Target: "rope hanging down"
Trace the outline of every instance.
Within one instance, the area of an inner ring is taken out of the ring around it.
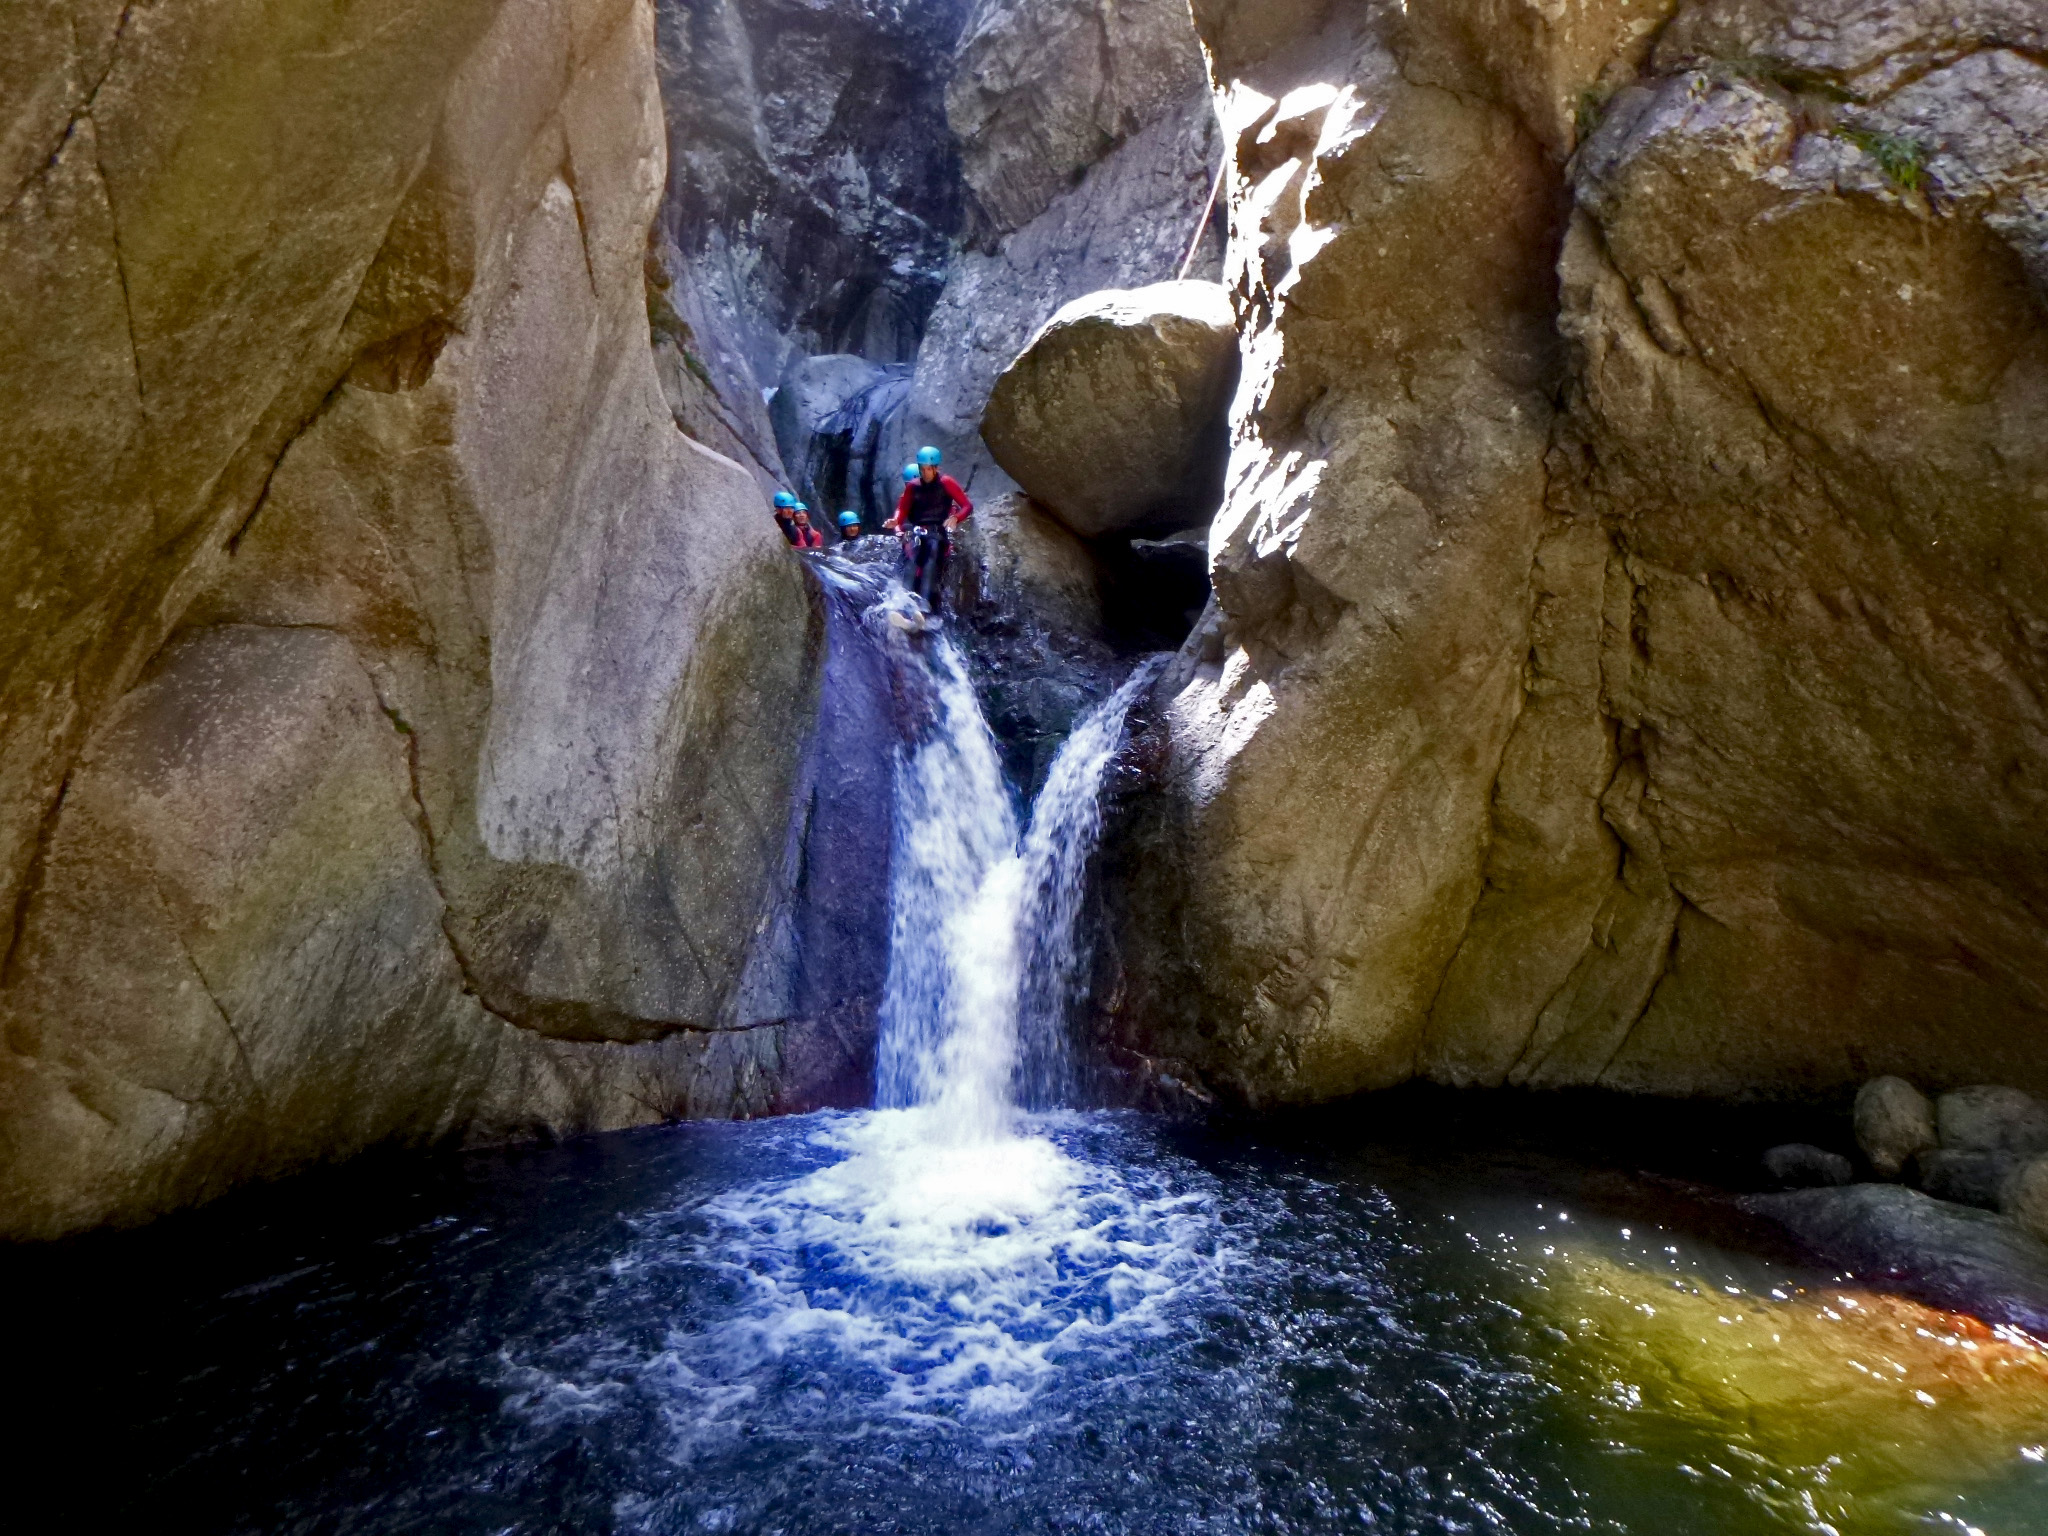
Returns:
[[[1221,159],[1210,189],[1202,217],[1197,226],[1185,256],[1176,274],[1177,280],[1184,279],[1191,268],[1213,215],[1218,196],[1229,168],[1230,157],[1226,150]]]

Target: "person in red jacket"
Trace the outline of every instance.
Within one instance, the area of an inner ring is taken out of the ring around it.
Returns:
[[[942,457],[937,447],[927,446],[918,450],[915,466],[905,466],[906,483],[894,515],[888,526],[904,537],[910,589],[924,604],[927,612],[938,612],[947,560],[951,552],[951,533],[972,514],[973,504],[957,481],[939,471]]]
[[[792,541],[797,547],[805,549],[819,549],[824,547],[825,541],[822,532],[811,525],[806,505],[799,502],[793,516],[794,530]]]

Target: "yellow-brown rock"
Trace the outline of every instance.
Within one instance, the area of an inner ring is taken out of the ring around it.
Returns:
[[[0,227],[0,415],[6,419],[7,732],[0,809],[15,914],[0,999],[0,1232],[36,1236],[131,1220],[382,1140],[478,1139],[764,1107],[776,1086],[780,1033],[738,1015],[734,991],[775,869],[810,678],[807,601],[746,472],[677,432],[650,358],[642,266],[664,161],[647,0],[378,4],[78,8],[77,26],[13,37],[4,70],[72,82],[7,129],[12,198]]]
[[[2047,1086],[2048,945],[2043,938],[2048,598],[2038,532],[2048,497],[2048,334],[2042,307],[2048,82],[2013,7],[1958,30],[1926,7],[1891,6],[1884,27],[1827,5],[1693,5],[1655,40],[1644,6],[1275,7],[1215,1],[1195,6],[1235,147],[1233,277],[1249,328],[1229,494],[1212,536],[1219,637],[1172,675],[1170,803],[1134,834],[1155,859],[1132,896],[1124,1027],[1144,1045],[1251,1099],[1315,1098],[1412,1077],[1726,1095],[1841,1094],[1880,1072],[1939,1088],[1983,1080]]]

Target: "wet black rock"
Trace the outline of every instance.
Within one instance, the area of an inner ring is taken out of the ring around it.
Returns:
[[[1780,1188],[1794,1189],[1848,1185],[1854,1177],[1854,1168],[1848,1157],[1805,1143],[1788,1143],[1771,1148],[1763,1154],[1762,1161],[1768,1174]]]
[[[1918,1183],[1926,1193],[1940,1199],[1990,1209],[1999,1209],[2005,1183],[2027,1158],[2017,1153],[1938,1149],[1922,1152],[1917,1159]]]
[[[1777,1224],[1814,1258],[1850,1272],[1856,1279],[1883,1286],[1933,1306],[1969,1313],[1995,1325],[2012,1325],[2037,1336],[2048,1336],[2048,1247],[2005,1218],[1893,1185],[1866,1183],[1846,1187],[1749,1196],[1737,1202],[1744,1211]]]
[[[786,370],[770,407],[770,418],[789,485],[828,523],[842,510],[858,511],[867,527],[876,528],[893,512],[895,486],[900,468],[879,459],[886,423],[901,409],[910,388],[910,366],[875,364],[848,353],[801,358]]]
[[[1977,1085],[1944,1093],[1936,1102],[1935,1113],[1942,1148],[1962,1151],[2030,1154],[2048,1151],[2048,1104],[2017,1088],[1994,1085]]]

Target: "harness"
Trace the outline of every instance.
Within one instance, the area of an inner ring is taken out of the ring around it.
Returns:
[[[941,477],[936,477],[930,482],[919,481],[910,487],[910,499],[909,522],[919,526],[935,526],[943,523],[956,511],[956,506]]]

